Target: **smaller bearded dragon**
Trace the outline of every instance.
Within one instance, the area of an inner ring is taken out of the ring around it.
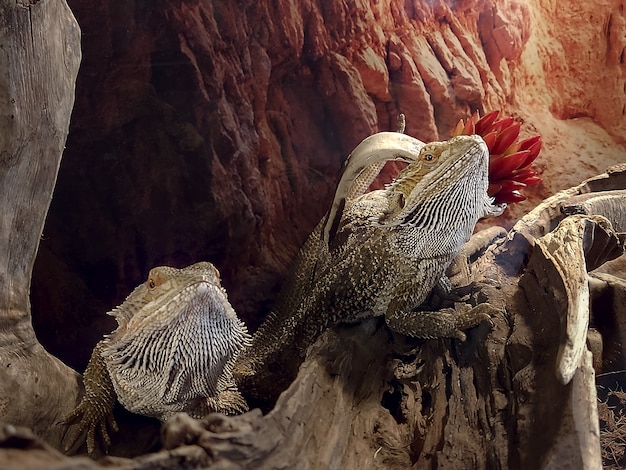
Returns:
[[[233,310],[220,283],[219,272],[210,262],[200,262],[182,269],[167,267],[156,267],[151,270],[147,280],[133,291],[120,306],[108,313],[118,321],[118,328],[96,345],[84,375],[85,393],[79,405],[62,422],[75,425],[68,436],[69,449],[86,436],[88,452],[94,453],[98,434],[106,451],[110,445],[109,430],[119,430],[112,412],[117,399],[130,412],[160,419],[164,421],[177,412],[185,412],[198,419],[212,412],[235,414],[247,411],[248,406],[233,382],[232,367],[241,350],[251,342],[246,327]]]

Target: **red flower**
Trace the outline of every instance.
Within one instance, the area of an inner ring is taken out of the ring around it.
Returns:
[[[519,191],[526,187],[537,184],[542,180],[531,167],[540,152],[542,143],[539,135],[522,140],[518,140],[521,124],[512,117],[505,118],[498,120],[499,111],[493,111],[480,118],[478,112],[474,113],[465,124],[461,119],[453,131],[453,136],[478,134],[482,137],[489,149],[490,154],[489,173],[489,195],[495,197],[495,203],[511,203],[522,201],[527,198]]]

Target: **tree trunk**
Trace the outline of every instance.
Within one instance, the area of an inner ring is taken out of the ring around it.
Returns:
[[[37,340],[31,323],[29,293],[33,266],[46,215],[50,202],[68,130],[74,98],[74,88],[80,60],[80,30],[64,0],[3,0],[0,12],[0,197],[0,343],[0,420],[32,427],[38,434],[55,444],[59,444],[61,435],[55,424],[75,403],[80,391],[78,375],[44,350]]]

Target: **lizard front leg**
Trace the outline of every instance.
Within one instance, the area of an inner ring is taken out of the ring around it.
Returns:
[[[74,451],[86,440],[88,453],[92,455],[96,448],[96,440],[98,434],[105,453],[110,446],[111,442],[109,435],[109,430],[118,431],[118,426],[113,415],[113,409],[116,401],[116,397],[113,385],[101,352],[107,340],[102,340],[95,347],[84,374],[84,383],[85,393],[79,405],[67,416],[60,423],[72,426],[65,439],[65,452]]]
[[[386,324],[394,331],[408,336],[427,339],[442,338],[456,338],[462,341],[467,340],[464,330],[478,325],[486,320],[490,321],[491,317],[501,311],[486,302],[473,307],[467,304],[459,304],[454,308],[446,308],[436,311],[429,312],[393,310],[391,306],[385,315]]]

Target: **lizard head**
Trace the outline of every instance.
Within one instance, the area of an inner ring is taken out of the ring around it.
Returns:
[[[130,376],[138,376],[147,372],[177,380],[182,372],[204,374],[208,377],[220,375],[226,364],[234,361],[240,350],[249,343],[250,337],[244,324],[239,319],[228,301],[226,293],[220,282],[219,273],[213,265],[207,262],[201,262],[182,269],[162,266],[151,269],[146,281],[137,287],[120,306],[109,313],[117,319],[118,327],[107,339],[105,354],[117,373],[124,373]],[[204,368],[204,372],[190,370],[196,367]]]
[[[331,206],[328,211],[322,230],[322,237],[327,247],[337,231],[345,209],[359,196],[365,192],[384,164],[388,161],[414,162],[424,143],[410,136],[397,132],[380,132],[366,138],[353,150],[344,164]]]
[[[213,265],[207,262],[201,262],[182,269],[165,266],[161,266],[151,269],[145,282],[139,285],[126,299],[120,306],[109,312],[118,322],[120,328],[124,333],[144,328],[148,324],[171,322],[176,316],[186,313],[186,307],[202,297],[206,297],[210,291],[219,298],[226,298],[225,290],[221,287],[219,273]]]
[[[471,188],[471,192],[478,198],[481,205],[481,216],[501,214],[507,204],[494,206],[492,198],[487,196],[489,153],[487,146],[481,137],[477,135],[466,136],[462,135],[443,142],[433,142],[423,146],[414,162],[411,162],[385,190],[388,202],[388,206],[378,221],[382,225],[393,226],[411,223],[417,207],[446,196],[460,198],[465,196],[455,194],[454,189],[463,184]]]

